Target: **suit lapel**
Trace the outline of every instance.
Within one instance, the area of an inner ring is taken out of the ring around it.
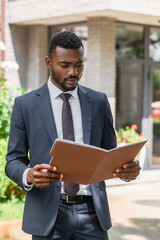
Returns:
[[[53,114],[51,104],[47,83],[46,84],[36,91],[36,101],[37,107],[43,122],[49,135],[52,142],[54,142],[57,137],[57,132],[56,128]]]
[[[47,83],[46,84],[36,91],[36,101],[37,107],[43,122],[49,135],[52,142],[54,142],[57,137],[57,132],[53,114],[51,104]],[[82,119],[83,135],[84,143],[89,144],[90,144],[91,129],[92,113],[92,100],[88,93],[86,89],[79,85],[78,87],[78,91],[82,115]]]
[[[82,119],[83,135],[84,143],[89,144],[90,144],[91,129],[92,113],[92,100],[88,93],[88,91],[86,89],[79,85],[78,87],[78,91],[80,102],[81,109],[82,115]]]

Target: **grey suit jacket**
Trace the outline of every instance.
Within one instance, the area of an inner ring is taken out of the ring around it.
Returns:
[[[40,88],[24,95],[16,98],[13,109],[11,121],[11,127],[8,148],[6,168],[6,175],[23,188],[22,181],[22,177],[25,170],[28,166],[33,167],[38,164],[46,163],[47,165],[50,161],[50,157],[49,153],[53,143],[57,137],[57,133],[53,116],[47,83]],[[110,107],[106,95],[79,85],[78,90],[82,114],[83,136],[85,143],[100,147],[106,149],[110,149],[116,147],[116,141],[115,132],[113,128],[112,117]],[[61,182],[56,182],[50,186],[42,189],[33,187],[31,191],[27,192],[26,197],[22,227],[24,231],[33,235],[43,236],[47,236],[53,227],[55,222],[58,211],[61,191],[60,190]],[[95,210],[101,226],[103,230],[109,229],[111,227],[111,223],[106,192],[105,182],[104,181],[91,184],[91,188]]]

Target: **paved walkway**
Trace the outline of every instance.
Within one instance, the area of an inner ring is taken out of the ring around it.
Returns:
[[[117,186],[113,187],[113,186],[108,188],[108,195],[112,220],[113,227],[109,231],[110,240],[160,240],[160,179],[159,181],[134,184]]]
[[[106,181],[107,187],[108,196],[113,227],[109,231],[110,240],[160,240],[160,170],[145,171],[145,169],[137,180],[130,183],[125,183],[120,180],[110,180]],[[31,240],[31,237],[29,235],[25,234],[19,229],[17,229],[12,238],[4,239],[7,240]]]

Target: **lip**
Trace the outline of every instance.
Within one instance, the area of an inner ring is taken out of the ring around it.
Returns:
[[[77,79],[67,79],[66,82],[70,84],[74,84],[77,83]]]

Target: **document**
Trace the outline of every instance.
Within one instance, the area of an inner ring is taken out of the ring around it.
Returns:
[[[60,139],[56,139],[54,143],[50,152],[51,158],[50,164],[57,167],[57,172],[64,174],[63,181],[82,184],[86,184],[85,185],[113,178],[113,175],[112,175],[116,168],[120,168],[126,163],[134,160],[141,149],[147,141],[147,140],[134,143],[123,146],[117,147],[111,150],[107,150],[86,144],[80,144],[72,141]]]

